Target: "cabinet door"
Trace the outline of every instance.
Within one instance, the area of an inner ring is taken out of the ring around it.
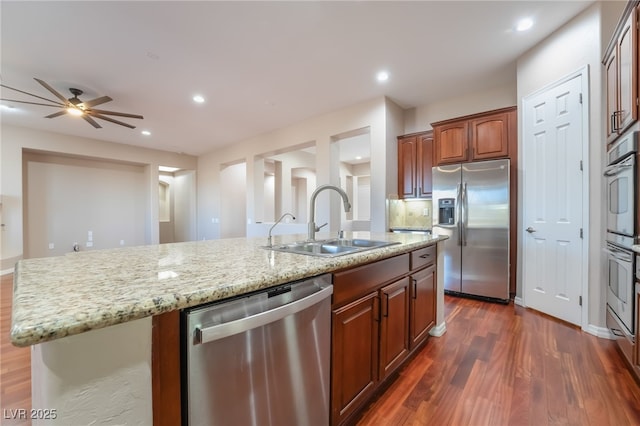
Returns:
[[[617,135],[615,114],[618,109],[618,89],[617,66],[617,54],[615,48],[605,62],[606,72],[606,113],[607,111],[606,128],[607,142],[612,141]]]
[[[636,307],[635,330],[635,362],[636,374],[640,376],[640,281],[637,281],[635,285],[635,299]]]
[[[417,191],[418,197],[431,197],[432,193],[432,178],[433,156],[433,135],[431,131],[429,133],[418,137],[417,152],[417,169],[419,186]]]
[[[411,304],[410,327],[410,345],[412,349],[427,338],[430,330],[435,324],[435,314],[436,306],[435,290],[436,281],[435,276],[436,270],[435,265],[433,265],[411,275]]]
[[[508,155],[509,129],[509,113],[500,113],[476,119],[471,121],[471,150],[470,161],[477,160],[504,157]]]
[[[451,163],[464,162],[468,160],[468,120],[441,125],[434,128],[434,138],[436,158],[436,164],[439,165]]]
[[[333,343],[332,347],[331,396],[331,412],[332,424],[336,425],[352,413],[371,396],[378,381],[378,359],[379,303],[378,292],[374,292],[332,312]]]
[[[417,181],[416,160],[418,148],[416,135],[409,137],[403,137],[398,139],[398,193],[401,198],[415,198],[417,195]]]
[[[622,134],[628,126],[637,121],[637,86],[636,81],[637,47],[636,10],[629,17],[618,39],[617,47],[618,61],[618,106],[617,129],[618,134]]]
[[[408,332],[409,310],[409,287],[410,281],[408,276],[385,287],[380,290],[381,315],[380,326],[380,380],[387,376],[397,368],[406,358],[409,352]]]

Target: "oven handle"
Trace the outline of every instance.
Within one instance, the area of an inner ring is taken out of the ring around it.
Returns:
[[[605,252],[613,257],[618,260],[626,262],[632,262],[633,258],[633,255],[629,254],[628,254],[624,251],[611,248],[610,249],[609,247],[604,249]]]
[[[626,169],[634,167],[634,160],[633,156],[632,156],[620,163],[612,165],[606,167],[604,173],[603,173],[605,177],[609,177],[614,176],[622,172]]]

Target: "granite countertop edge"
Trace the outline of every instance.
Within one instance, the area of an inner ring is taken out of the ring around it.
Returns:
[[[347,255],[328,258],[278,252],[264,249],[264,238],[238,238],[143,246],[72,253],[62,256],[18,261],[15,268],[11,336],[11,342],[16,346],[24,347],[164,313],[254,292],[265,288],[383,259],[431,245],[447,238],[442,236],[385,233],[353,233],[359,238],[381,239],[399,243],[394,245]],[[298,236],[276,236],[276,243],[301,240]]]

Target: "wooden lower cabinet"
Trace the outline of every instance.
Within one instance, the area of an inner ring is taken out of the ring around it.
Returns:
[[[383,383],[393,380],[392,376],[425,341],[435,323],[436,289],[436,246],[430,246],[412,252],[335,273],[333,279],[334,288],[332,318],[331,417],[331,425],[352,424],[359,413],[371,399]]]
[[[418,272],[411,275],[411,299],[410,340],[410,349],[413,349],[428,337],[428,333],[435,324],[436,316],[436,269],[434,264]]]
[[[380,328],[380,371],[379,376],[381,380],[389,375],[402,364],[409,354],[409,306],[410,279],[406,277],[385,287],[380,290],[381,311]]]
[[[376,291],[332,312],[332,336],[333,345],[332,349],[331,394],[331,414],[332,424],[336,425],[352,414],[366,402],[372,394],[378,381],[378,367],[379,297]]]

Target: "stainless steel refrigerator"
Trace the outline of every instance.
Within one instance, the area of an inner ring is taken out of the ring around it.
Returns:
[[[504,159],[433,167],[433,234],[450,236],[444,243],[444,288],[446,293],[463,294],[508,301],[509,297],[509,209],[510,200],[509,187],[510,164],[508,159]]]

